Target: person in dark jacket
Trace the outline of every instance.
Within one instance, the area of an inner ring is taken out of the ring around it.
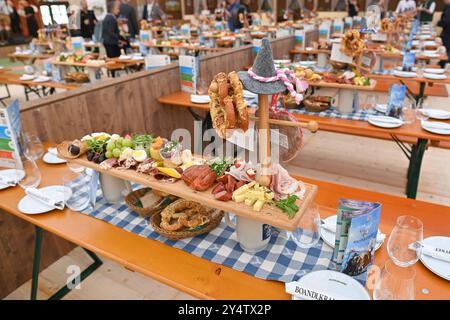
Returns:
[[[445,47],[447,51],[447,54],[450,54],[450,0],[445,0],[444,3],[445,3],[445,7],[442,14],[440,19],[437,25],[442,28],[442,31],[440,36]],[[450,61],[441,60],[440,64],[443,68],[447,62],[448,64]]]
[[[84,38],[91,39],[94,32],[95,26],[97,22],[97,20],[93,11],[88,9],[87,1],[86,0],[82,0],[80,3],[81,11],[80,10],[81,32],[81,36]]]
[[[121,2],[119,10],[119,14],[122,19],[126,19],[128,29],[128,33],[129,33],[131,38],[134,39],[139,32],[139,29],[135,10],[132,6],[128,4],[128,0],[121,0]]]
[[[348,15],[350,17],[354,17],[358,15],[358,11],[359,11],[358,5],[356,0],[347,0],[347,3],[346,3]]]
[[[28,29],[29,36],[36,38],[38,37],[38,29],[39,29],[35,14],[36,14],[34,7],[30,3],[30,2],[25,0],[24,3],[24,7],[23,11],[25,16]]]
[[[120,33],[117,20],[118,14],[119,16],[120,2],[118,1],[114,1],[109,4],[109,8],[108,13],[105,17],[102,24],[102,35],[103,43],[105,47],[107,57],[112,58],[119,57],[121,53],[121,47]]]
[[[155,21],[155,22],[159,21],[163,21],[166,19],[166,15],[160,7],[156,0],[147,0],[145,7],[144,5],[143,16],[143,20],[151,21]]]

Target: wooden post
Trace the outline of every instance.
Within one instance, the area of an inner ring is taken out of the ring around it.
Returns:
[[[270,134],[269,115],[269,106],[268,95],[263,95],[259,94],[258,97],[258,111],[259,115],[258,128],[258,139],[259,161],[261,164],[261,169],[262,169],[260,177],[258,181],[261,185],[265,186],[269,186],[271,181],[271,176],[270,172],[271,164]]]

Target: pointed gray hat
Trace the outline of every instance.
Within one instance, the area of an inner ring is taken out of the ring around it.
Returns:
[[[272,51],[269,40],[266,38],[262,39],[262,44],[260,50],[255,58],[252,70],[256,75],[261,76],[266,78],[276,76],[276,72],[274,64]],[[262,82],[258,80],[254,79],[249,75],[247,71],[239,71],[238,75],[245,89],[251,92],[258,94],[274,94],[282,92],[286,90],[286,87],[282,80],[278,80],[274,82]]]

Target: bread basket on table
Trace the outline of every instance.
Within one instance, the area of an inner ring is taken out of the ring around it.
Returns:
[[[130,192],[125,198],[125,202],[129,208],[136,212],[141,216],[145,218],[150,217],[154,214],[162,211],[165,207],[171,203],[177,199],[169,196],[167,197],[159,196],[159,197],[154,203],[154,204],[147,207],[143,207],[140,199],[148,193],[153,190],[150,188],[143,188]]]

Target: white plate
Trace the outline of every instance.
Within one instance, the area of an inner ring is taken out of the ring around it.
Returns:
[[[425,52],[424,51],[423,56],[433,58],[439,57],[440,55],[438,53],[434,52]]]
[[[417,77],[417,73],[413,72],[408,72],[404,71],[394,70],[393,74],[396,76],[401,77],[408,78]]]
[[[191,95],[190,101],[194,103],[200,103],[198,104],[209,103],[210,101],[210,97],[207,95]]]
[[[20,80],[29,81],[34,79],[35,77],[36,76],[32,75],[25,74],[23,75],[19,78]]]
[[[443,110],[439,109],[431,109],[426,108],[428,109],[419,109],[420,112],[426,116],[433,119],[443,120],[447,120],[450,119],[450,111]]]
[[[341,300],[371,300],[369,293],[360,283],[351,277],[343,273],[329,270],[322,270],[318,271],[314,271],[307,274],[297,281],[299,285],[309,288],[313,288],[318,291],[326,293]],[[300,298],[293,296],[293,300],[300,300]]]
[[[1,170],[0,173],[1,176],[17,181],[20,181],[25,175],[24,171],[20,170],[12,169],[7,169],[5,170]],[[1,184],[0,185],[0,190],[8,188],[8,186]],[[15,173],[18,172],[19,174]]]
[[[46,82],[51,80],[51,78],[46,76],[39,76],[32,81],[34,82]]]
[[[375,109],[377,111],[381,113],[385,114],[387,110],[387,104],[376,104]]]
[[[43,203],[35,199],[28,195],[25,195],[20,201],[18,205],[18,209],[23,213],[28,214],[38,214],[48,212],[56,209]],[[64,192],[64,186],[58,186],[54,185],[56,186],[51,186],[45,187],[38,189],[45,194],[62,200],[64,197],[66,202],[71,196],[71,191],[69,188],[68,192]]]
[[[448,262],[436,259],[422,253],[420,260],[424,265],[426,267],[431,271],[441,277],[445,279],[450,281],[450,263]],[[424,244],[429,245],[436,247],[443,248],[450,248],[450,237],[438,236],[433,236],[424,239],[423,242]]]
[[[59,158],[55,155],[49,152],[48,152],[44,155],[43,160],[43,161],[49,164],[59,164],[66,163],[66,160]]]
[[[438,80],[446,80],[447,78],[448,77],[444,74],[439,74],[427,73],[423,73],[424,78]]]
[[[384,128],[396,128],[402,126],[403,122],[403,121],[397,118],[385,116],[371,116],[368,118],[368,122],[373,125],[376,126]]]
[[[274,60],[274,64],[287,64],[291,63],[291,60],[289,59],[282,59],[280,60]]]
[[[324,228],[320,228],[321,237],[326,244],[333,248],[335,247],[335,233],[332,232]],[[337,215],[332,215],[323,220],[327,222],[326,223],[331,225],[335,225],[337,221]],[[375,247],[375,251],[379,249],[382,246],[383,242],[382,240],[381,242],[377,242]]]
[[[131,59],[131,56],[126,55],[123,55],[119,56],[119,59],[122,60],[127,60]]]
[[[301,66],[312,66],[317,64],[317,61],[300,61],[297,63]]]
[[[422,70],[426,73],[433,74],[443,74],[445,73],[445,69],[439,68],[425,68]]]
[[[422,121],[421,125],[424,130],[437,134],[448,135],[450,135],[450,124],[443,122],[439,122],[435,121],[435,122],[426,121]]]

